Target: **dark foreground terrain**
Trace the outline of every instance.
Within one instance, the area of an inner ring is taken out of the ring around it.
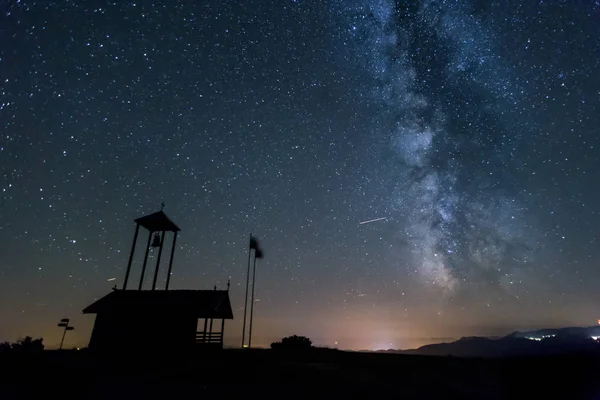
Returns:
[[[38,354],[11,354],[0,356],[0,400],[25,398],[130,399],[142,398],[149,399],[207,398],[212,395],[216,398],[375,398],[379,396],[421,399],[425,398],[496,399],[516,398],[537,399],[600,399],[600,358],[586,355],[495,359],[476,359],[369,353],[356,353],[317,349],[309,352],[279,352],[268,350],[227,350],[220,352],[190,355],[186,357],[162,356],[147,353],[142,356],[97,355],[83,351],[48,351]]]

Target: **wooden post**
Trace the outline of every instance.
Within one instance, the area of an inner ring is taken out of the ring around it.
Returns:
[[[59,350],[62,350],[63,345],[65,337],[67,331],[68,323],[66,323],[63,333],[62,338],[60,344]]]
[[[251,245],[252,238],[252,234],[250,234],[250,238],[248,251],[247,274],[247,278],[245,296],[245,301],[243,321],[242,343],[242,347],[243,349],[245,343],[246,323],[247,310],[248,292],[249,284],[250,264],[252,248]]]
[[[133,242],[131,249],[127,267],[125,278],[123,286],[123,290],[125,290],[126,289],[130,273],[133,258],[138,235],[140,226],[138,222],[135,230]]]
[[[203,339],[203,343],[206,343],[206,341],[207,325],[208,321],[206,317],[204,323]]]
[[[156,288],[156,284],[157,280],[160,261],[164,244],[165,236],[166,233],[163,229],[161,237],[161,241],[158,254],[157,259],[153,281],[151,290],[155,290]]]
[[[221,346],[223,345],[224,337],[224,332],[225,320],[223,317],[221,325]]]
[[[248,346],[250,348],[251,348],[252,338],[253,316],[254,301],[255,289],[256,264],[257,259],[256,255],[256,250],[253,265],[253,277],[252,286],[251,305],[250,318],[249,325]]]
[[[139,284],[138,291],[142,289],[145,272],[146,267],[147,263],[150,246],[150,244],[153,232],[149,230],[149,234],[145,253],[143,265]]]
[[[174,257],[174,253],[176,246],[177,235],[177,231],[174,232],[174,237],[172,247],[169,264],[168,273],[167,277],[165,290],[168,290],[171,276],[172,266]]]

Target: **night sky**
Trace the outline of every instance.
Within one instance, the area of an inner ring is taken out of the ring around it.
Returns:
[[[67,346],[87,345],[94,318],[81,310],[123,282],[134,229],[133,219],[157,211],[164,200],[166,213],[181,227],[170,288],[224,289],[230,277],[235,320],[226,327],[226,345],[240,346],[248,237],[251,232],[260,239],[266,257],[258,263],[253,344],[264,345],[291,333],[309,336],[316,344],[351,349],[406,348],[466,335],[501,335],[519,329],[595,324],[600,316],[600,186],[597,174],[600,168],[600,2],[590,0],[408,1],[370,0],[39,1],[3,0],[0,4],[0,340],[13,340],[26,335],[43,336],[48,347],[60,341],[59,318],[69,317],[76,328],[67,339]],[[140,236],[131,282],[138,283],[145,236]],[[164,288],[166,262],[159,279]]]

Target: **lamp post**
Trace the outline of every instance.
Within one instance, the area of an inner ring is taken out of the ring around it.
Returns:
[[[67,331],[70,331],[74,330],[74,327],[70,326],[69,325],[70,320],[67,318],[63,318],[65,319],[61,319],[60,324],[59,322],[58,327],[63,327],[64,329],[60,345],[59,350],[62,350],[63,345],[65,337]]]

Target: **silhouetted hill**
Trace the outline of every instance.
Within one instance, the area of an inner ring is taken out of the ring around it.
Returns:
[[[595,340],[600,334],[600,327],[568,327],[557,329],[544,329],[526,332],[514,332],[507,336],[497,339],[481,337],[465,337],[453,342],[427,345],[413,350],[396,351],[407,354],[467,357],[496,357],[519,356],[550,355],[557,355],[575,353],[587,353],[600,354],[600,343]]]
[[[535,353],[534,346],[538,344],[528,339],[516,338],[491,339],[480,337],[472,337],[468,338],[463,338],[454,342],[428,345],[419,348],[414,350],[407,350],[402,353],[408,354],[431,355],[441,356],[476,357],[495,357],[519,355],[530,354]]]
[[[509,337],[530,338],[540,338],[556,336],[571,337],[577,336],[588,337],[600,337],[600,326],[592,326],[588,327],[570,327],[550,329],[544,329],[522,332],[517,331],[510,334]]]

